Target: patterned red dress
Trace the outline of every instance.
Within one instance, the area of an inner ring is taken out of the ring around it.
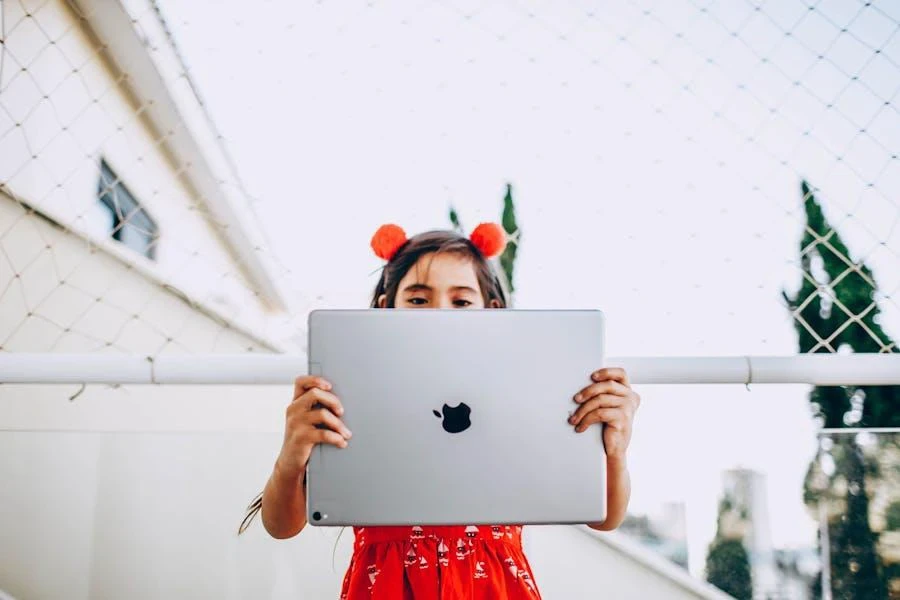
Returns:
[[[522,550],[521,526],[444,526],[440,527],[380,527],[354,528],[355,539],[353,556],[343,582],[341,600],[383,599],[388,600],[454,600],[523,599],[532,600],[540,598],[531,570]]]

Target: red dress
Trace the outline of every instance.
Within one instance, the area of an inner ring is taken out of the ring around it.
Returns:
[[[530,567],[523,553],[521,541],[522,526],[473,526],[405,527],[366,527],[354,528],[355,539],[353,556],[343,581],[341,600],[383,599],[388,600],[454,600],[523,599],[532,600],[540,598]]]

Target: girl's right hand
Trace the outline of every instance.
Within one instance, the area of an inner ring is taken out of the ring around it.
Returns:
[[[304,473],[314,446],[321,443],[330,444],[339,448],[345,448],[352,433],[340,419],[344,411],[338,398],[331,392],[332,386],[327,380],[316,376],[301,376],[295,380],[293,400],[286,410],[286,419],[283,445],[276,464],[282,475],[292,478],[300,478]]]

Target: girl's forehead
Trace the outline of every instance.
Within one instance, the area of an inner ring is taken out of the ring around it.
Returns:
[[[457,254],[447,253],[431,253],[422,256],[408,273],[404,279],[412,279],[414,283],[428,285],[432,287],[451,286],[472,286],[473,282],[477,286],[478,280],[474,265],[471,259]]]

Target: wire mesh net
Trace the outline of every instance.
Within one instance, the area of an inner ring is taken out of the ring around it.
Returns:
[[[889,0],[617,2],[598,7],[588,2],[309,3],[178,3],[166,1],[1,0],[0,22],[0,352],[190,353],[303,351],[305,315],[315,306],[364,305],[380,265],[364,247],[376,226],[393,217],[419,228],[441,227],[452,204],[465,225],[495,218],[506,184],[511,182],[521,234],[515,279],[519,307],[600,306],[610,317],[609,343],[618,355],[785,354],[796,352],[896,352],[900,325],[900,5]],[[71,391],[6,391],[35,411],[6,417],[5,427],[96,427],[90,415],[56,410]],[[879,417],[856,389],[840,389],[840,402],[813,396],[819,427],[866,426]],[[189,422],[178,397],[132,388],[130,397],[153,405],[139,416],[151,428]],[[887,524],[887,487],[880,488],[877,527]],[[89,390],[82,401],[126,394],[121,390]],[[801,572],[791,583],[806,589],[810,574],[794,563]],[[766,556],[768,566],[804,557]],[[265,420],[234,404],[242,419]],[[252,496],[258,481],[237,493]]]
[[[270,350],[297,346],[300,330],[291,331],[275,281],[283,286],[292,275],[267,249],[252,207],[198,99],[172,100],[191,91],[177,88],[184,84],[183,71],[167,73],[171,56],[150,46],[153,35],[164,35],[156,10],[149,4],[133,15],[125,7],[97,5],[92,14],[77,3],[3,2],[3,51],[0,64],[0,182],[4,196],[2,225],[2,325],[0,327],[3,351],[114,351],[138,353]],[[126,44],[109,44],[99,32],[114,26],[135,27],[135,40],[126,40]],[[302,314],[304,295],[293,292]],[[141,41],[137,48],[127,48],[127,41]]]
[[[461,79],[478,87],[479,102],[465,101],[449,75],[447,51],[434,51],[443,62],[424,74],[421,94],[392,109],[414,124],[429,94],[467,103],[457,114],[425,125],[425,134],[452,144],[455,119],[474,117],[488,139],[520,140],[513,126],[530,123],[541,142],[503,162],[547,164],[544,178],[518,177],[520,220],[559,230],[579,268],[592,251],[613,250],[630,260],[601,261],[614,276],[630,274],[622,303],[661,288],[684,302],[683,323],[758,319],[753,307],[736,309],[729,292],[710,284],[720,275],[740,285],[748,306],[788,313],[814,340],[804,351],[836,351],[848,329],[862,328],[871,345],[857,351],[890,352],[896,347],[879,322],[897,331],[898,229],[898,22],[892,2],[618,4],[600,11],[577,3],[538,7],[513,3],[490,7],[447,2],[410,10],[387,6],[368,7],[381,27],[416,32],[400,42],[479,49],[463,51],[460,65],[486,65]],[[261,202],[247,194],[195,84],[214,68],[211,58],[223,48],[199,50],[191,40],[190,10],[171,7],[170,23],[155,2],[127,2],[110,9],[87,2],[3,2],[1,136],[4,204],[0,346],[5,350],[115,350],[146,353],[302,347],[302,317],[315,295],[295,283],[297,267],[272,251],[256,212],[279,204],[273,197]],[[309,15],[283,8],[299,72],[317,74],[325,65],[352,77],[354,49],[329,61],[316,52],[326,30],[342,41],[362,35],[359,46],[376,55],[381,76],[337,89],[365,85],[374,101],[390,93],[391,77],[424,69],[370,32],[367,19],[317,5]],[[543,261],[521,261],[522,302],[541,305],[578,302]],[[492,113],[491,92],[504,98],[533,91],[522,80],[538,80],[544,96],[526,95],[507,120]],[[849,306],[834,289],[853,276],[871,289],[869,299]],[[260,42],[260,77],[283,76],[276,54],[287,50]],[[462,194],[462,186],[441,173],[434,205]],[[696,337],[700,348],[729,351],[730,340],[716,342],[675,326],[672,338]],[[204,69],[189,71],[173,41],[173,30]],[[336,101],[335,113],[347,106],[313,85],[309,109]],[[811,309],[834,312],[828,333],[807,318]],[[531,240],[535,254],[559,242],[537,232]],[[110,28],[126,23],[134,39],[110,38]],[[794,288],[805,282],[790,303],[776,293],[778,287]],[[821,222],[810,222],[809,206],[821,204]],[[596,293],[587,302],[606,306],[611,295]],[[596,199],[595,206],[574,205],[582,195]],[[806,233],[802,250],[795,248],[797,231]],[[235,32],[245,24],[221,17]],[[310,207],[310,213],[329,215],[327,207]],[[632,209],[611,208],[623,198]],[[671,329],[674,310],[662,312]],[[470,211],[485,214],[484,201]],[[238,146],[237,154],[260,153]],[[473,164],[474,179],[485,169]]]

